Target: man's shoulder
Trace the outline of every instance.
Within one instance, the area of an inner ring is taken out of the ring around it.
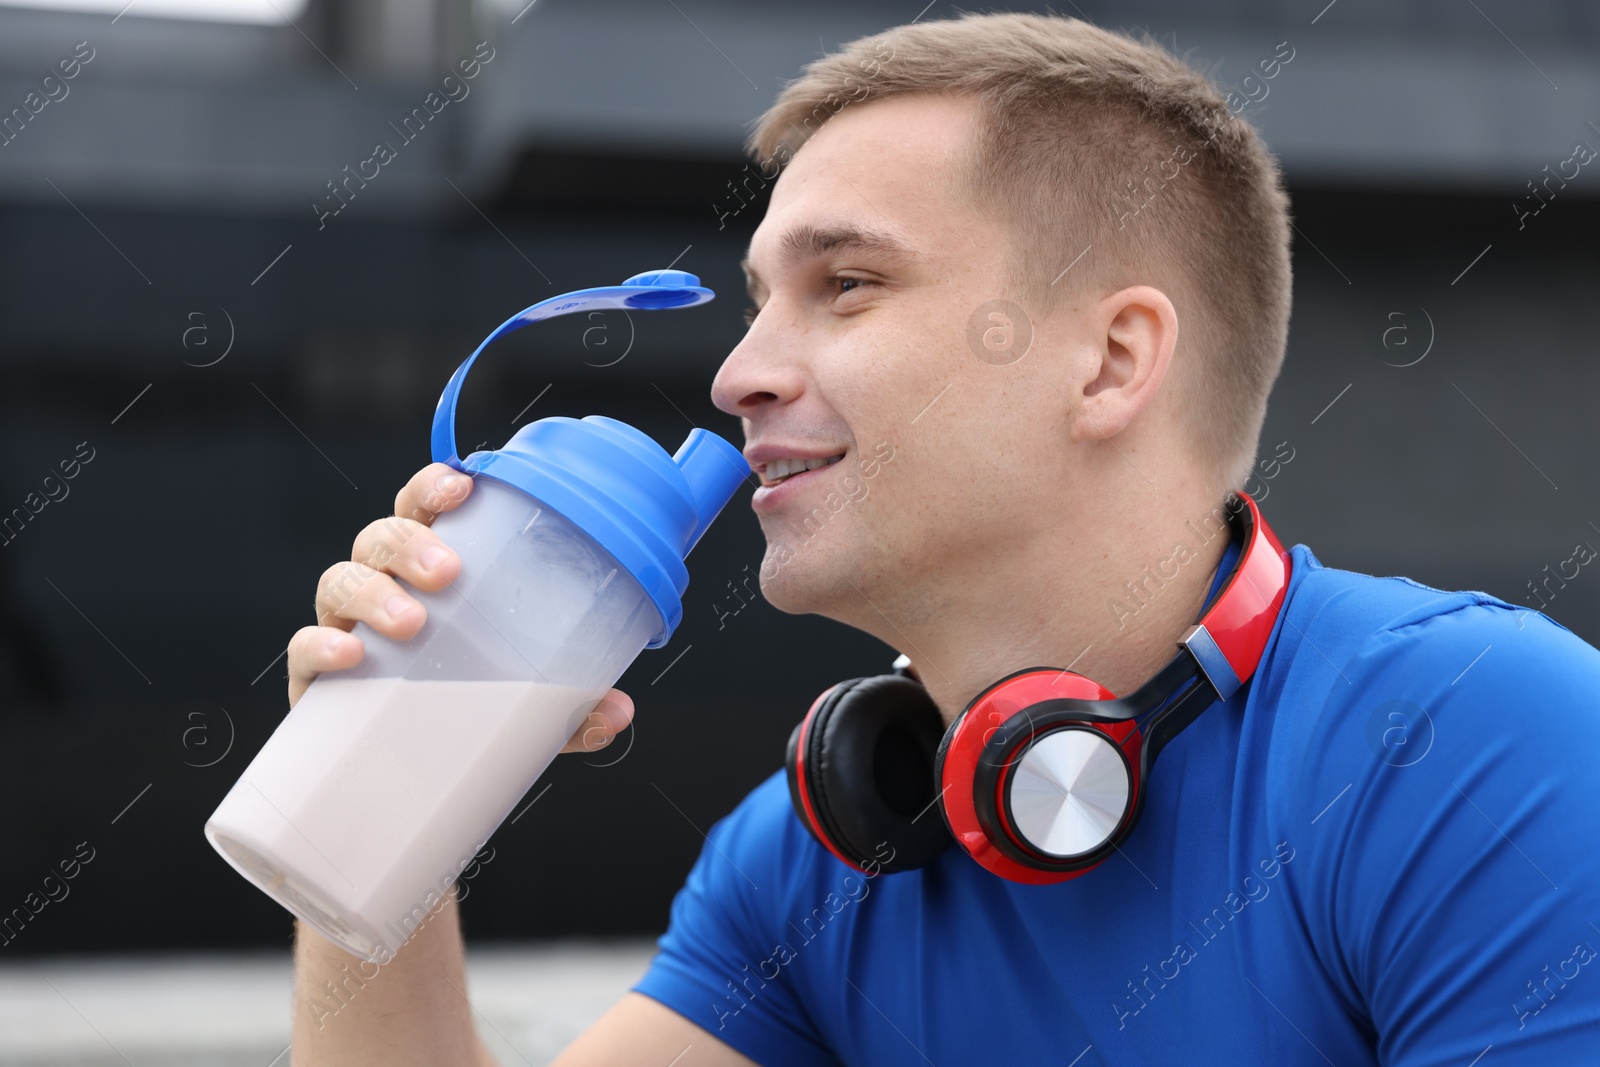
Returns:
[[[1432,1054],[1473,1024],[1498,1051],[1534,1038],[1528,1020],[1543,1010],[1533,984],[1548,960],[1568,957],[1600,902],[1600,852],[1571,845],[1588,837],[1600,799],[1600,780],[1591,770],[1600,756],[1600,652],[1548,617],[1477,590],[1443,591],[1415,581],[1322,568],[1303,546],[1295,546],[1296,581],[1249,699],[1240,751],[1253,785],[1235,816],[1258,820],[1267,839],[1292,843],[1294,923],[1350,1011],[1368,1020],[1397,1062]],[[1562,1025],[1575,1046],[1593,1013],[1541,1017],[1547,1039]]]
[[[1299,573],[1261,666],[1252,700],[1271,739],[1270,781],[1316,811],[1328,795],[1383,768],[1411,768],[1409,782],[1416,786],[1448,769],[1459,772],[1488,750],[1501,751],[1509,764],[1542,765],[1550,774],[1600,758],[1600,707],[1592,696],[1600,687],[1600,652],[1551,618],[1477,590],[1443,591],[1403,577],[1381,577],[1322,567],[1303,545],[1293,551]],[[1536,737],[1562,736],[1564,748],[1549,754]],[[1426,786],[1451,791],[1449,775]]]
[[[1516,606],[1481,590],[1442,590],[1403,576],[1379,576],[1324,566],[1304,544],[1292,549],[1293,580],[1267,657],[1280,653],[1269,666],[1281,672],[1293,661],[1321,660],[1325,673],[1350,680],[1349,671],[1379,667],[1399,655],[1407,658],[1410,669],[1447,669],[1463,651],[1469,657],[1455,666],[1456,673],[1467,667],[1472,658],[1499,641],[1506,653],[1502,660],[1513,659],[1529,670],[1536,665],[1562,673],[1600,670],[1600,652],[1558,622],[1533,609]]]
[[[792,889],[814,877],[823,859],[832,859],[807,832],[793,812],[785,771],[780,768],[758,783],[728,814],[716,821],[707,833],[707,842],[728,861],[713,866],[720,868],[726,887],[735,891],[772,885]],[[786,894],[763,894],[763,900],[779,901]]]
[[[734,808],[716,824],[726,838],[718,843],[725,848],[732,845],[753,853],[792,850],[800,839],[809,839],[793,814],[785,770],[781,768],[770,774],[749,791]]]
[[[1513,612],[1523,611],[1481,590],[1442,590],[1403,576],[1381,576],[1324,565],[1306,545],[1297,543],[1291,551],[1292,576],[1284,613],[1299,627],[1310,623],[1327,630],[1349,632],[1354,628],[1367,633],[1399,629],[1444,614],[1475,606],[1493,607]]]

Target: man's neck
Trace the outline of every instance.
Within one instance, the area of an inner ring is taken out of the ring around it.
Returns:
[[[969,581],[942,583],[940,608],[918,624],[899,625],[877,635],[906,654],[948,725],[978,693],[1009,673],[1032,666],[1060,667],[1091,678],[1120,696],[1134,691],[1172,658],[1181,635],[1199,617],[1232,534],[1219,513],[1200,510],[1190,521],[1165,519],[1157,529],[1123,530],[1095,545],[1043,544],[1007,554],[1003,568],[996,559]],[[1102,558],[1100,566],[1085,568],[1073,560]]]

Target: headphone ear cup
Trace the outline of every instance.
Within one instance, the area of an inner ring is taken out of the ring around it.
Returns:
[[[797,754],[799,741],[812,712],[808,712],[807,716],[793,728],[786,744],[785,759],[787,783],[793,809],[798,819],[811,835],[821,841],[819,831],[810,818],[799,791]]]
[[[813,835],[856,866],[891,873],[926,866],[952,842],[941,815],[934,814],[938,796],[933,760],[945,730],[937,707],[920,684],[904,676],[886,675],[843,682],[825,695],[790,736],[786,760],[791,797],[798,815]],[[816,818],[814,826],[800,797],[797,765],[803,769],[805,790]]]

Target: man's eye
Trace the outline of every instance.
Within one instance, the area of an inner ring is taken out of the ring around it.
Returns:
[[[832,275],[825,280],[829,291],[838,297],[867,285],[879,284],[869,279]],[[747,328],[752,326],[761,309],[755,306],[748,306],[744,312],[744,321]]]

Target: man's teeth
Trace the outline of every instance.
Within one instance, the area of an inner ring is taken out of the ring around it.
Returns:
[[[832,457],[810,459],[786,458],[769,461],[766,465],[765,475],[769,484],[775,483],[793,474],[816,469],[838,462],[843,458],[843,453]]]

